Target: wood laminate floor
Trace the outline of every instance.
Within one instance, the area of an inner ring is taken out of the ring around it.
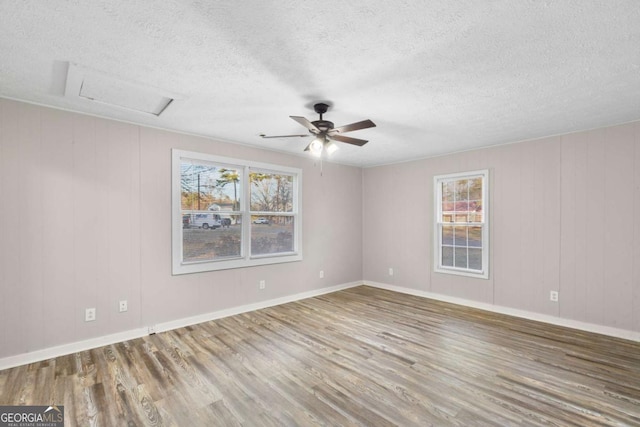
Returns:
[[[90,426],[298,426],[308,425],[425,426],[524,426],[640,426],[640,344],[363,286],[61,357],[0,372],[0,405],[64,404],[67,425]]]

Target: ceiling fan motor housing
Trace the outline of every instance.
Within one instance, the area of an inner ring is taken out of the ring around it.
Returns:
[[[318,120],[316,121],[310,122],[317,127],[320,131],[325,132],[330,130],[334,128],[334,123],[330,121],[324,120]]]
[[[329,106],[328,104],[322,103],[318,103],[314,105],[314,111],[319,114],[321,115],[325,113],[328,110]]]

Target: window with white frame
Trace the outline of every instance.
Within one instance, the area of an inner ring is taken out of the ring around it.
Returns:
[[[435,223],[434,268],[436,272],[465,275],[475,277],[488,278],[489,273],[488,262],[488,241],[489,233],[487,196],[488,192],[488,170],[435,176],[434,181],[435,187],[434,191],[436,208],[435,217]]]
[[[253,256],[261,256],[292,252],[294,247],[293,239],[296,219],[293,202],[293,195],[294,175],[287,173],[262,171],[251,169],[250,174],[251,249]]]
[[[300,207],[301,170],[293,168],[216,156],[180,150],[172,150],[172,236],[173,274],[181,274],[302,260]]]

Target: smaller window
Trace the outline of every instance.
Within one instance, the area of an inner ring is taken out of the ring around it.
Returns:
[[[435,225],[434,264],[436,272],[471,276],[475,277],[488,278],[488,207],[487,201],[488,187],[488,170],[456,174],[434,176],[435,213]]]

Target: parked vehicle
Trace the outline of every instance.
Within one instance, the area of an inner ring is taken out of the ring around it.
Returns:
[[[220,215],[215,213],[191,213],[190,216],[190,225],[204,229],[212,229],[221,228],[222,224]]]
[[[267,218],[263,217],[261,217],[254,219],[252,222],[255,224],[269,224],[269,220]]]

